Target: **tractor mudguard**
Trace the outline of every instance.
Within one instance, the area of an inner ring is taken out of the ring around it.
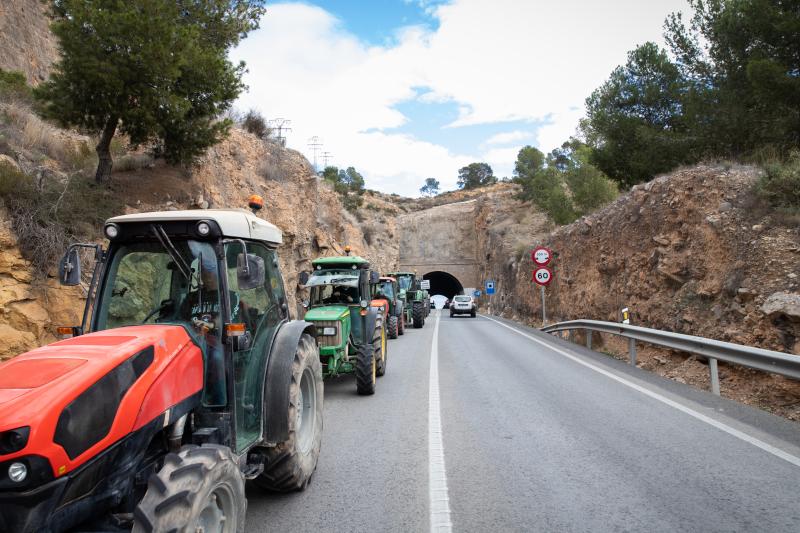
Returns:
[[[265,390],[263,391],[265,419],[264,439],[270,443],[278,443],[286,441],[289,437],[288,421],[286,414],[289,409],[290,395],[289,391],[292,377],[292,366],[301,336],[306,332],[316,339],[316,332],[315,327],[312,323],[300,320],[293,320],[282,325],[276,335],[270,352],[264,384]]]

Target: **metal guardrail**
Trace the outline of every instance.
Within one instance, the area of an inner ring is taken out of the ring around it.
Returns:
[[[629,339],[629,352],[631,365],[636,365],[636,341],[641,341],[675,350],[701,355],[708,359],[713,394],[720,395],[717,361],[719,360],[800,380],[800,356],[694,336],[619,323],[590,320],[573,320],[558,323],[542,328],[543,332],[551,333],[563,331],[585,330],[618,335]],[[589,349],[592,345],[592,335],[588,334],[586,344]]]

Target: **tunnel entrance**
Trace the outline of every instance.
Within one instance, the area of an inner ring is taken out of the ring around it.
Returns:
[[[446,272],[440,271],[433,271],[424,275],[422,279],[430,280],[430,290],[428,291],[430,295],[442,295],[452,300],[455,295],[462,294],[463,287],[460,281],[454,276]]]

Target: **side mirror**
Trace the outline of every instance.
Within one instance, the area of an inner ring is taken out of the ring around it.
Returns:
[[[61,285],[68,286],[76,286],[80,284],[81,276],[80,260],[79,253],[77,248],[70,248],[62,258],[59,263],[59,281]]]
[[[304,299],[301,303],[302,307],[306,309],[309,307],[310,303],[311,302],[307,299]]]
[[[238,285],[240,290],[248,290],[258,288],[264,286],[266,277],[265,264],[263,258],[253,254],[239,254],[237,258],[237,277]]]
[[[299,284],[305,286],[310,278],[310,274],[305,271],[303,271],[299,273],[299,278],[298,280]]]

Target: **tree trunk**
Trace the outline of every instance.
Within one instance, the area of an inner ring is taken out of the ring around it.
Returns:
[[[113,163],[110,151],[110,145],[118,124],[118,117],[113,116],[108,119],[97,146],[96,151],[98,155],[98,165],[95,178],[97,183],[107,183],[110,179]]]

